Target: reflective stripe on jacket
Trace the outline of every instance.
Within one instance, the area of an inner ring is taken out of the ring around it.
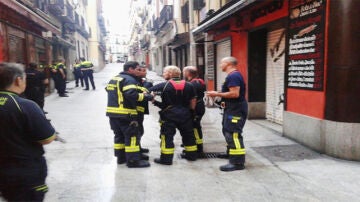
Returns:
[[[108,93],[108,103],[106,113],[107,116],[112,117],[127,117],[134,116],[134,117],[138,115],[138,102],[144,101],[144,95],[140,89],[142,88],[134,77],[128,74],[124,73],[120,73],[120,74],[112,78],[105,89]]]

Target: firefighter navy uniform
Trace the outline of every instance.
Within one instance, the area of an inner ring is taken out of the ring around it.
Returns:
[[[55,130],[47,120],[43,112],[35,102],[19,97],[19,95],[12,92],[4,91],[0,91],[0,180],[0,194],[6,199],[10,201],[42,201],[48,188],[45,182],[47,174],[47,167],[45,159],[43,156],[44,152],[43,146],[38,142],[54,138]]]
[[[114,140],[114,150],[119,164],[127,162],[128,167],[147,167],[142,165],[146,165],[141,161],[140,155],[139,136],[138,109],[138,103],[142,101],[147,101],[152,100],[152,96],[143,94],[141,91],[141,87],[136,77],[123,71],[122,73],[112,78],[107,85],[106,90],[108,94],[108,101],[106,113],[110,120],[110,125],[115,135]],[[148,163],[146,162],[148,167]]]
[[[193,132],[193,126],[192,113],[190,109],[190,101],[196,97],[194,88],[192,84],[178,78],[173,78],[168,81],[156,85],[149,89],[149,91],[157,92],[161,92],[161,96],[162,102],[154,101],[154,105],[159,107],[161,109],[160,113],[160,138],[161,154],[159,159],[155,159],[155,162],[160,164],[171,165],[172,163],[175,147],[173,141],[176,131],[176,127],[179,130],[182,137],[182,141],[185,149],[185,158],[189,160],[197,160],[197,148],[195,138]]]
[[[240,86],[240,94],[238,98],[222,98],[222,105],[224,106],[224,110],[222,123],[223,127],[222,131],[224,136],[227,143],[227,152],[229,156],[229,160],[231,164],[240,165],[244,165],[245,161],[245,150],[242,133],[247,118],[248,110],[248,106],[247,102],[245,98],[245,92],[246,90],[244,81],[242,76],[239,71],[236,70],[228,74],[222,87],[222,92],[228,92],[230,87],[236,86]]]
[[[144,117],[145,114],[149,114],[149,105],[148,101],[144,100],[140,102],[139,102],[137,107],[138,115],[139,130],[140,144],[140,152],[143,153],[147,153],[150,151],[146,148],[143,148],[141,145],[141,139],[144,133],[144,129],[143,125]],[[140,88],[141,92],[146,93],[150,92],[147,90],[154,85],[153,84],[145,79],[146,78],[140,78],[139,82],[140,84]],[[147,156],[143,154],[141,155],[144,160],[148,159],[148,156]]]
[[[193,122],[194,132],[195,137],[198,151],[198,153],[202,153],[203,151],[203,136],[201,124],[201,120],[203,116],[205,113],[205,105],[203,100],[204,96],[204,93],[206,89],[205,82],[201,79],[199,78],[195,78],[190,81],[193,85],[195,89],[196,93],[197,96],[196,101],[195,113]]]

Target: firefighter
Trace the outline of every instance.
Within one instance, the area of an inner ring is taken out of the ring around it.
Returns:
[[[83,74],[82,74],[80,61],[77,58],[75,61],[73,73],[75,78],[75,87],[78,87],[79,85],[79,80],[82,88],[83,86],[84,88]]]
[[[144,117],[145,114],[149,114],[149,110],[148,101],[143,101],[139,103],[138,110],[138,117],[139,127],[140,147],[140,151],[142,159],[148,159],[150,158],[143,153],[149,153],[149,149],[147,148],[143,148],[141,145],[141,139],[144,133],[144,129],[143,125]],[[140,85],[144,88],[141,88],[141,92],[147,93],[149,92],[148,89],[153,86],[153,83],[149,81],[146,79],[147,69],[146,67],[142,65],[139,73],[141,74],[138,77]]]
[[[195,114],[193,122],[194,126],[194,135],[196,140],[197,148],[199,154],[203,153],[203,136],[201,124],[201,120],[203,116],[205,113],[205,105],[203,99],[206,88],[204,80],[198,77],[198,71],[196,67],[192,66],[187,66],[183,68],[183,75],[186,80],[192,83],[195,89],[197,97],[196,101]]]
[[[114,145],[115,155],[117,158],[117,163],[122,164],[126,162],[129,168],[146,167],[150,166],[149,162],[141,159],[139,142],[140,140],[139,133],[138,110],[137,112],[138,103],[142,101],[149,101],[153,99],[153,95],[141,93],[141,87],[139,81],[137,80],[140,71],[140,67],[138,63],[134,61],[130,61],[124,64],[124,71],[111,79],[107,85],[106,90],[108,94],[108,101],[106,113],[110,120],[110,125],[115,135],[114,140]]]
[[[24,71],[22,65],[11,63],[0,63],[0,157],[0,196],[4,197],[6,201],[43,201],[46,192],[48,188],[45,182],[47,174],[47,167],[44,152],[43,145],[52,142],[56,137],[54,129],[47,120],[43,112],[37,104],[29,100],[21,98],[19,95],[25,90],[26,82]]]
[[[193,134],[193,128],[192,115],[195,108],[196,101],[195,90],[192,84],[180,79],[181,71],[177,66],[168,66],[164,68],[163,76],[167,81],[156,85],[148,89],[156,94],[161,94],[161,102],[153,100],[153,104],[161,109],[160,113],[160,125],[161,153],[160,158],[156,158],[154,162],[165,165],[170,165],[172,164],[175,147],[173,141],[174,136],[177,128],[180,132],[185,150],[182,157],[188,160],[195,161],[197,158],[197,148],[194,135]]]
[[[245,150],[242,133],[245,123],[247,118],[248,108],[247,102],[245,98],[246,89],[244,80],[241,74],[237,69],[237,59],[233,57],[226,57],[221,60],[220,65],[221,70],[227,73],[221,92],[212,91],[208,91],[206,94],[211,97],[215,97],[217,96],[222,98],[222,102],[221,105],[224,109],[222,125],[223,129],[222,130],[224,136],[227,143],[227,155],[229,159],[229,163],[225,165],[220,167],[220,171],[229,171],[242,170],[246,167],[244,166],[245,160]]]
[[[92,86],[93,90],[96,90],[95,85],[93,77],[93,65],[90,61],[86,61],[84,57],[80,58],[81,62],[81,69],[83,76],[83,78],[85,82],[85,89],[83,90],[89,90],[89,79]]]
[[[27,84],[25,89],[24,94],[26,98],[32,100],[39,105],[39,107],[43,110],[44,107],[45,87],[49,82],[49,81],[46,77],[46,75],[42,72],[37,70],[37,64],[35,63],[30,63],[28,67],[25,71],[26,73],[26,80]]]

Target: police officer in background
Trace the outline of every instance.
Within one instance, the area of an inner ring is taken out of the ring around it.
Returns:
[[[75,78],[75,87],[78,87],[79,85],[79,80],[82,88],[84,86],[83,75],[81,69],[81,64],[79,60],[77,58],[75,61],[73,73]]]
[[[57,90],[60,97],[68,97],[68,95],[66,93],[66,77],[65,70],[64,59],[60,58],[56,64],[52,66],[52,70],[53,78],[55,83],[55,87]]]
[[[229,164],[220,167],[220,171],[227,171],[242,170],[246,167],[244,166],[245,160],[245,150],[242,133],[247,117],[248,109],[248,105],[245,96],[246,91],[244,79],[240,73],[237,69],[237,59],[233,57],[226,57],[221,60],[220,67],[222,71],[227,73],[221,92],[212,91],[208,91],[207,94],[209,96],[214,97],[218,96],[222,98],[222,105],[224,108],[223,119],[222,123],[223,127],[222,131],[224,136],[227,143],[227,154],[229,158]]]
[[[198,77],[198,71],[196,67],[192,66],[187,66],[183,68],[183,75],[186,80],[192,83],[195,89],[197,97],[196,100],[196,104],[194,118],[193,122],[194,126],[194,133],[197,145],[198,153],[203,153],[203,136],[201,124],[201,120],[203,116],[205,113],[205,105],[203,99],[206,88],[204,80]]]
[[[26,98],[32,100],[39,105],[39,106],[43,111],[44,103],[45,91],[45,87],[49,82],[49,81],[46,77],[45,73],[37,70],[37,64],[35,63],[30,63],[28,67],[25,71],[26,75],[26,80],[27,84],[25,89],[24,94]]]
[[[139,102],[152,100],[153,96],[149,94],[145,94],[141,91],[141,87],[138,79],[141,69],[138,62],[130,61],[124,64],[124,71],[111,79],[106,88],[108,95],[108,101],[106,113],[110,120],[110,125],[115,135],[114,140],[114,145],[115,155],[117,158],[117,163],[122,164],[126,162],[129,168],[134,168],[149,167],[150,165],[148,161],[141,159],[140,150],[139,124],[138,119],[138,112],[137,110]]]
[[[193,119],[192,115],[196,104],[196,97],[195,90],[192,84],[181,79],[181,70],[175,66],[168,66],[164,68],[163,76],[167,81],[156,85],[148,89],[156,94],[161,94],[161,102],[153,100],[153,104],[161,109],[160,113],[161,132],[160,130],[161,148],[161,153],[160,158],[156,158],[154,162],[165,165],[170,165],[172,164],[175,147],[173,141],[176,129],[179,129],[185,150],[182,157],[188,160],[195,161],[197,158],[197,148],[195,138],[193,132]]]
[[[93,76],[93,65],[90,61],[86,61],[85,58],[82,57],[80,58],[81,62],[81,69],[83,76],[83,78],[85,82],[85,89],[83,90],[89,90],[89,79],[92,86],[93,90],[97,89],[95,87]]]
[[[45,181],[47,174],[47,167],[44,155],[44,150],[42,145],[52,142],[55,138],[55,130],[46,119],[44,113],[37,104],[30,100],[22,98],[19,95],[25,90],[26,80],[22,65],[11,63],[0,63],[0,157],[0,195],[9,201],[43,201],[45,194],[48,189]]]

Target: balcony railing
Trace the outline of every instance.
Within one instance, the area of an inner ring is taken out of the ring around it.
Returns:
[[[160,29],[164,27],[167,23],[173,20],[173,6],[171,5],[165,5],[161,11],[160,14],[159,23],[159,27]]]
[[[56,15],[62,15],[60,14],[64,13],[64,9],[65,5],[64,0],[51,0],[49,1],[49,5],[48,7],[49,11],[55,14]]]
[[[74,11],[72,6],[69,4],[68,4],[64,7],[64,11],[61,15],[61,19],[65,22],[71,23],[75,23],[74,15]]]

